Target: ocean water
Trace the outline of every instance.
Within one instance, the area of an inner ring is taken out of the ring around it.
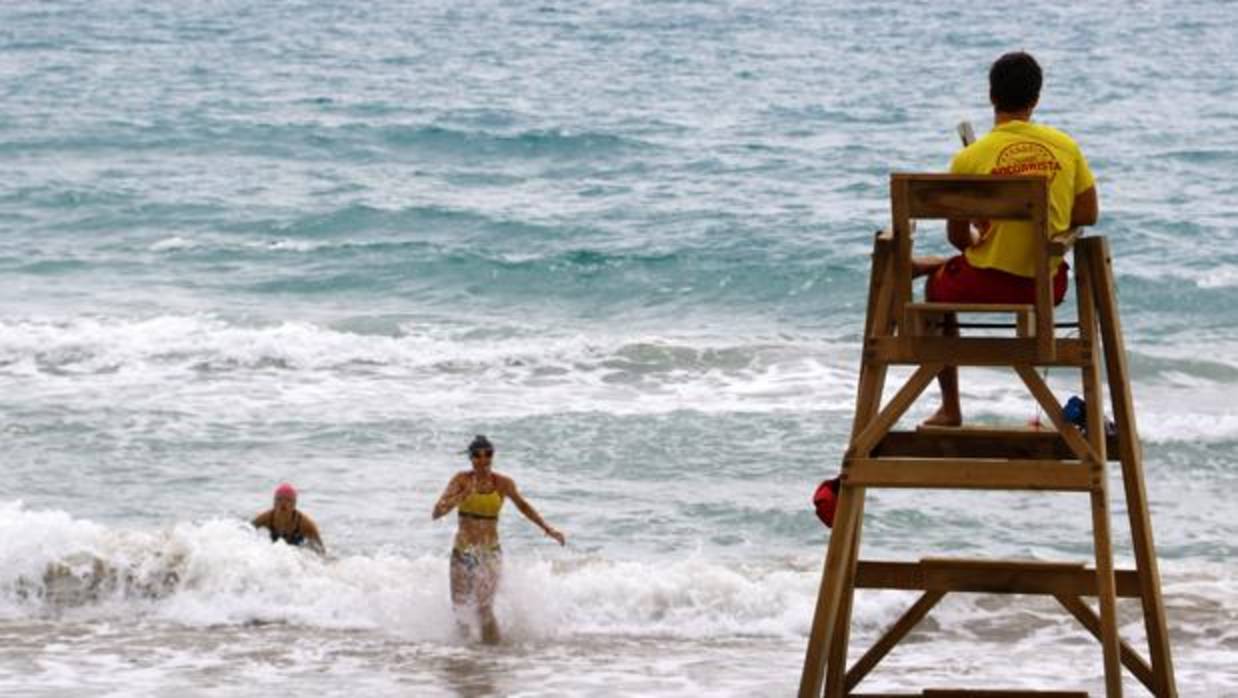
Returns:
[[[827,537],[808,506],[815,483],[836,471],[851,421],[872,232],[888,222],[887,173],[945,168],[960,118],[988,125],[986,67],[1002,51],[1023,48],[1040,57],[1047,79],[1037,116],[1078,138],[1098,176],[1104,234],[1113,251],[1181,696],[1238,696],[1238,526],[1235,522],[1238,362],[1238,97],[1232,63],[1238,5],[1193,0],[1005,7],[936,3],[634,1],[561,3],[13,1],[0,4],[0,687],[4,695],[268,696],[275,690],[373,696],[790,695],[797,685]],[[1048,600],[952,596],[862,686],[871,691],[930,686],[1102,689],[1099,645]],[[876,492],[869,501],[864,555],[898,560],[945,554],[1087,560],[1091,554],[1088,503],[1079,495]],[[453,526],[428,514],[475,432],[497,442],[497,466],[570,541],[561,550],[509,508],[502,523],[507,566],[497,608],[507,641],[491,649],[455,637],[445,577]],[[246,525],[281,480],[295,482],[332,555],[324,561],[266,541]],[[992,423],[1026,421],[1036,410],[1011,375],[980,370],[963,374],[967,416]],[[857,595],[853,651],[858,654],[911,600],[895,592]],[[1122,604],[1123,638],[1142,647],[1138,608]],[[1120,566],[1131,565],[1123,507],[1114,502]],[[1050,383],[1068,395],[1072,377],[1054,373]],[[909,424],[932,410],[927,398],[905,419]],[[943,253],[946,243],[926,234],[924,250]]]

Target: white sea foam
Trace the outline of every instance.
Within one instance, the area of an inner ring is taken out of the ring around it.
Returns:
[[[151,244],[148,249],[154,252],[165,252],[178,251],[197,248],[200,243],[194,240],[179,236],[174,236],[161,239]]]
[[[267,241],[247,243],[247,246],[267,249],[275,251],[302,252],[311,252],[322,248],[328,244],[324,243],[304,240],[282,239]]]
[[[1202,289],[1222,289],[1238,287],[1238,266],[1222,263],[1214,259],[1203,260],[1199,267],[1190,267],[1179,265],[1151,264],[1128,264],[1122,267],[1122,274],[1151,281],[1171,281],[1188,283]]]
[[[307,253],[323,250],[346,248],[363,248],[373,246],[387,245],[391,242],[386,239],[373,240],[351,239],[316,240],[274,237],[270,238],[242,238],[206,233],[189,237],[178,235],[162,238],[148,245],[146,249],[151,252],[160,253],[174,253],[192,250],[196,251],[207,250],[214,252],[231,252],[265,250],[276,252]]]
[[[188,625],[239,624],[258,622],[289,622],[328,628],[383,628],[411,632],[423,639],[446,638],[452,626],[441,559],[412,559],[393,554],[325,560],[282,544],[274,545],[243,522],[217,520],[200,523],[180,523],[155,531],[115,530],[57,512],[26,510],[19,501],[0,506],[0,614],[10,618],[53,613],[130,617],[153,616]]]
[[[74,404],[111,403],[122,394],[130,406],[174,410],[211,419],[260,415],[274,405],[308,414],[326,409],[340,422],[405,415],[461,413],[490,417],[590,411],[621,415],[656,414],[686,409],[710,413],[849,409],[855,392],[855,348],[851,342],[815,337],[625,335],[611,330],[591,335],[513,330],[503,338],[478,338],[466,330],[406,322],[384,334],[359,333],[304,321],[242,325],[214,315],[164,315],[147,318],[77,317],[66,320],[16,319],[0,321],[0,374],[15,380],[14,394],[72,395]],[[1238,439],[1238,421],[1230,413],[1231,384],[1225,380],[1226,363],[1195,368],[1198,354],[1165,344],[1143,350],[1167,366],[1135,386],[1142,436],[1154,442],[1190,441],[1223,442]],[[972,419],[1024,423],[1040,415],[1038,406],[1009,371],[966,370],[962,384],[965,409]],[[1053,371],[1049,381],[1061,398],[1081,392],[1074,372]],[[909,423],[928,414],[934,403],[931,388],[905,418]],[[389,399],[393,384],[416,384],[417,391],[402,391],[398,403]],[[893,371],[888,384],[892,391],[905,371]]]
[[[86,399],[94,390],[131,391],[138,402],[167,400],[208,409],[212,395],[232,400],[243,383],[241,399],[320,400],[324,391],[343,413],[391,406],[390,400],[374,401],[393,379],[412,382],[419,390],[402,395],[400,407],[417,411],[463,409],[490,414],[534,414],[571,408],[625,413],[660,412],[688,408],[709,411],[802,409],[806,398],[831,403],[849,400],[852,346],[810,339],[672,336],[585,335],[518,331],[499,339],[471,337],[469,332],[408,323],[389,334],[362,334],[299,321],[264,325],[238,325],[210,315],[129,319],[81,317],[64,321],[18,320],[0,321],[0,374],[39,380],[29,384],[34,390],[74,391],[75,399]],[[212,379],[207,383],[184,380],[194,376]],[[264,396],[264,385],[279,394]]]
[[[0,614],[9,619],[68,613],[76,617],[157,618],[190,626],[282,622],[318,627],[376,629],[421,640],[451,641],[455,629],[448,599],[445,561],[440,554],[408,555],[395,552],[327,560],[270,541],[240,522],[179,523],[156,531],[115,530],[54,511],[32,511],[13,501],[0,507]],[[739,634],[794,635],[806,632],[805,619],[815,590],[813,574],[806,570],[735,566],[694,558],[663,565],[572,557],[558,561],[512,557],[508,560],[496,610],[515,638],[547,637],[570,633],[611,633],[687,637]]]
[[[1202,288],[1229,288],[1238,287],[1238,267],[1226,266],[1210,270],[1203,275],[1201,279],[1197,282]]]
[[[438,554],[399,551],[326,560],[268,540],[240,522],[179,523],[157,531],[115,530],[57,512],[30,510],[15,502],[0,505],[0,616],[9,620],[67,613],[74,618],[157,619],[188,626],[237,625],[280,622],[327,629],[369,629],[420,641],[453,642],[454,624],[448,597],[445,560]],[[736,563],[692,555],[674,560],[615,560],[567,553],[555,560],[508,556],[496,608],[513,639],[593,635],[694,639],[758,636],[792,639],[807,636],[819,580],[820,550],[812,550],[793,560]],[[1235,623],[1233,570],[1218,566],[1172,562],[1163,566],[1172,613],[1191,622],[1190,634],[1203,638],[1228,633]],[[1033,604],[1029,612],[1015,601],[963,596],[937,612],[943,623],[939,637],[956,640],[996,632],[993,627],[1004,623],[1007,632],[1056,639],[1074,627],[1068,616],[1058,615],[1051,604]],[[862,593],[855,609],[856,632],[869,637],[896,619],[911,598],[904,592]],[[91,583],[96,577],[110,573],[119,581],[111,587]],[[1217,614],[1215,605],[1231,609]]]
[[[444,561],[438,554],[353,556],[327,561],[267,540],[239,522],[180,523],[158,531],[114,530],[58,512],[30,511],[17,502],[0,506],[0,591],[0,608],[9,619],[55,612],[112,617],[154,617],[191,626],[264,622],[286,622],[325,628],[379,629],[424,640],[449,640],[452,628]],[[755,635],[795,637],[807,632],[817,582],[815,565],[743,565],[690,557],[666,563],[609,560],[594,556],[548,560],[513,557],[508,559],[496,610],[515,637],[544,637],[580,633],[695,638]],[[862,625],[888,620],[894,607],[886,599],[864,605],[856,612]],[[121,583],[101,590],[93,577],[116,573]],[[165,587],[151,588],[140,582],[174,575]],[[70,580],[59,582],[60,594],[52,593],[57,574]]]

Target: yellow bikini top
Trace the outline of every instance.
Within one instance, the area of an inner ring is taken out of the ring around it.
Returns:
[[[458,512],[460,516],[483,519],[497,520],[504,500],[503,495],[496,489],[485,494],[474,492],[458,504]]]

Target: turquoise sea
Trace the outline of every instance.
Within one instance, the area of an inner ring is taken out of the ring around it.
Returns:
[[[1238,455],[1238,108],[1238,4],[1202,0],[1016,4],[678,1],[476,2],[10,1],[0,4],[0,693],[9,696],[267,696],[279,692],[377,696],[790,695],[796,689],[828,534],[810,510],[812,489],[839,466],[853,409],[872,232],[888,224],[888,173],[945,169],[962,118],[988,128],[987,67],[1002,52],[1024,48],[1041,59],[1047,81],[1036,118],[1073,134],[1091,161],[1114,258],[1181,696],[1238,696]],[[1102,690],[1100,646],[1049,600],[960,596],[950,599],[862,685],[868,692],[931,686]],[[896,559],[951,555],[1087,560],[1091,554],[1088,503],[1077,495],[894,492],[870,498],[864,555]],[[453,525],[428,512],[476,432],[498,444],[497,465],[570,543],[559,549],[509,507],[502,522],[507,567],[497,609],[508,641],[490,649],[455,638],[446,584]],[[326,562],[268,542],[246,525],[284,479],[296,484],[332,555]],[[1012,374],[963,372],[964,408],[970,420],[1022,424],[1036,409]],[[894,592],[858,596],[853,648],[857,655],[911,600]],[[1123,637],[1142,647],[1138,606],[1122,607]],[[1123,507],[1114,502],[1121,566],[1130,565]],[[918,244],[943,254],[944,237],[928,230]],[[1064,372],[1049,379],[1064,396],[1074,389]],[[926,398],[905,420],[910,425],[933,408]]]

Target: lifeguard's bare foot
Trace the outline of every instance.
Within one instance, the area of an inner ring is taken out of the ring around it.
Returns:
[[[961,412],[954,410],[949,410],[942,406],[935,413],[920,423],[920,426],[939,427],[954,427],[961,426],[962,422]]]

